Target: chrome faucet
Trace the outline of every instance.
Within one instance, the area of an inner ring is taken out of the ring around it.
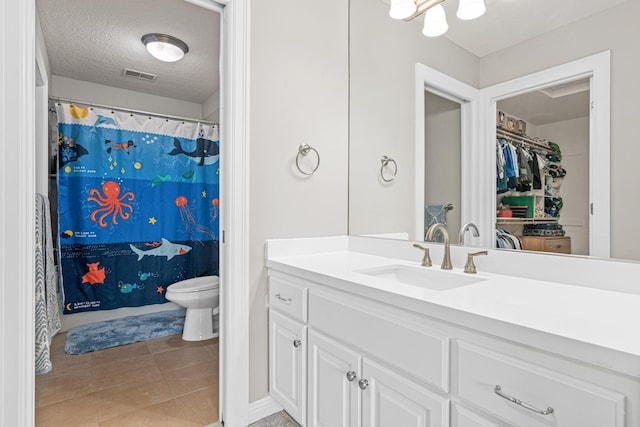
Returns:
[[[447,228],[445,224],[440,223],[436,223],[429,227],[425,235],[424,241],[432,241],[437,230],[441,231],[444,237],[444,255],[443,260],[441,265],[441,269],[449,270],[453,269],[450,256],[450,240],[449,233]]]
[[[461,227],[459,234],[459,243],[464,246],[464,237],[465,233],[467,230],[471,230],[472,234],[475,238],[479,236],[479,232],[477,227],[474,223],[470,222],[468,222]]]

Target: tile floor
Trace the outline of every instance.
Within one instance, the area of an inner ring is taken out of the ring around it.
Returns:
[[[250,425],[249,427],[300,427],[300,425],[296,422],[284,411],[280,411],[270,416],[264,418]]]
[[[65,334],[58,334],[51,345],[52,372],[36,376],[36,426],[49,427],[82,427],[133,426],[180,427],[206,426],[218,421],[218,339],[196,342],[183,341],[180,334],[79,355],[64,354]]]

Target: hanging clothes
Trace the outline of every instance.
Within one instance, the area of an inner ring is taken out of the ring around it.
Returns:
[[[539,166],[538,155],[535,151],[531,151],[531,157],[529,161],[529,166],[532,172],[532,187],[535,191],[535,189],[542,189],[542,178],[541,171]]]
[[[523,245],[521,240],[518,236],[514,235],[503,229],[498,228],[496,231],[496,247],[501,248],[519,250],[523,250]]]

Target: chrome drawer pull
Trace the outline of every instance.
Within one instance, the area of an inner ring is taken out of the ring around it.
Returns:
[[[357,377],[357,376],[356,372],[352,371],[349,371],[346,373],[346,377],[349,382],[350,382],[354,381]]]
[[[293,299],[289,298],[282,297],[280,293],[279,293],[275,295],[275,297],[284,302],[290,303],[292,300]]]
[[[366,379],[362,379],[358,381],[358,385],[361,390],[365,390],[369,385],[369,381]]]
[[[302,344],[301,340],[299,339],[295,339],[293,342],[293,346],[296,348],[300,347]]]
[[[524,402],[523,402],[516,398],[508,395],[501,392],[501,385],[495,385],[494,392],[501,397],[526,409],[532,411],[541,415],[551,415],[554,411],[553,407],[548,407],[546,410],[542,410]]]

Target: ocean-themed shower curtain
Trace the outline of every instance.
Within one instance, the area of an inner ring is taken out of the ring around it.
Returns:
[[[164,303],[167,286],[178,281],[205,275],[217,275],[219,263],[219,142],[217,126],[63,103],[58,103],[58,214],[61,274],[63,293],[63,314]]]

